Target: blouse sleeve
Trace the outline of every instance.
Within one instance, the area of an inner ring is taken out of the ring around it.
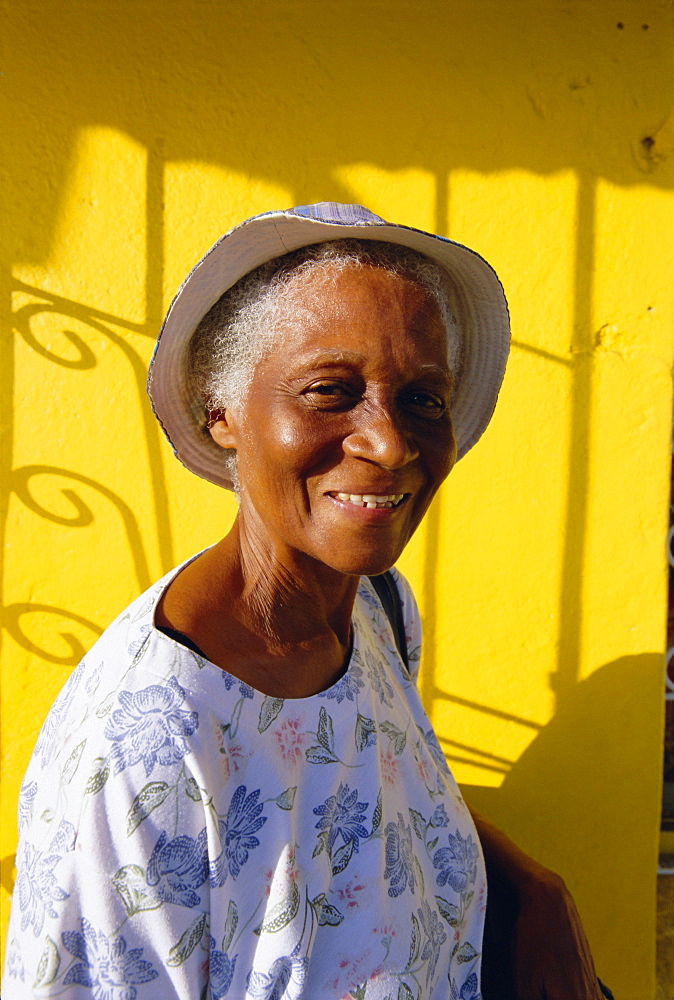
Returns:
[[[60,726],[58,701],[44,726],[57,725],[58,731],[43,754],[39,742],[22,789],[17,877],[9,932],[3,993],[14,1000],[59,997],[69,1000],[95,1000],[103,997],[149,999],[162,996],[198,1000],[207,989],[209,961],[209,863],[206,814],[187,737],[196,724],[196,715],[182,703],[184,693],[175,680],[166,684],[151,683],[119,692],[107,711],[93,712],[78,726]]]

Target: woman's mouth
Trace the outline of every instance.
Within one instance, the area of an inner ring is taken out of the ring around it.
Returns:
[[[388,509],[396,507],[404,498],[406,494],[392,495],[354,494],[335,492],[328,494],[343,502],[350,503],[354,505],[371,509]]]

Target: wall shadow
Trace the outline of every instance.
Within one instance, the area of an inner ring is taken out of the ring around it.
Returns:
[[[20,293],[36,300],[21,306],[11,314],[13,328],[32,350],[57,366],[84,371],[97,367],[98,361],[95,353],[82,337],[68,327],[69,321],[75,320],[84,325],[92,335],[99,334],[116,346],[127,361],[139,407],[146,451],[146,463],[149,470],[160,560],[163,573],[174,565],[173,543],[168,512],[168,495],[161,459],[161,432],[148,404],[145,388],[147,369],[144,361],[125,335],[126,331],[149,336],[153,341],[161,324],[161,295],[157,303],[157,271],[161,277],[161,243],[160,251],[152,253],[152,263],[147,269],[147,309],[153,323],[145,325],[136,323],[14,279],[10,279],[10,293]],[[35,319],[46,314],[64,317],[60,333],[75,349],[77,356],[69,359],[43,345],[33,331],[32,324]],[[138,566],[138,559],[147,562],[132,528],[127,527],[127,535],[136,542],[131,551]],[[112,499],[114,494],[102,484],[93,484]],[[142,573],[143,587],[149,586],[150,579],[148,573]],[[12,483],[12,474],[8,468],[4,482]],[[114,502],[119,506],[123,502],[118,497]]]
[[[622,904],[629,906],[631,872],[642,877],[644,844],[651,844],[653,893],[655,889],[658,846],[659,805],[657,795],[658,775],[643,773],[643,731],[649,720],[653,696],[662,688],[663,654],[647,653],[642,655],[622,657],[605,665],[570,690],[552,720],[544,727],[514,764],[498,789],[462,784],[465,797],[472,805],[506,830],[516,842],[554,870],[564,873],[597,948],[597,959],[600,975],[615,962],[622,946],[619,931],[621,917],[616,911],[615,885],[620,881]],[[644,788],[643,809],[626,813],[622,805],[621,787]],[[651,749],[656,755],[661,743],[660,725],[651,725]],[[631,736],[633,731],[641,734],[637,746]],[[582,870],[582,881],[572,874]]]
[[[137,520],[130,506],[115,492],[93,479],[73,470],[43,465],[33,465],[16,469],[10,479],[10,488],[25,506],[43,519],[69,527],[86,527],[92,523],[95,516],[90,506],[71,487],[61,486],[59,491],[72,507],[74,513],[68,516],[49,510],[34,497],[31,491],[32,480],[39,476],[48,476],[55,480],[62,479],[90,488],[108,501],[117,512],[123,525],[128,547],[133,561],[137,584],[140,592],[148,588],[152,582],[149,571],[145,548]]]
[[[5,606],[3,610],[3,623],[9,634],[20,647],[49,663],[61,666],[76,666],[93,643],[103,632],[102,628],[88,619],[65,609],[38,603],[24,602]],[[23,616],[32,614],[54,616],[54,631],[69,649],[68,653],[59,655],[31,640],[21,621]],[[80,626],[91,632],[93,637],[86,647],[75,634],[62,630],[64,620]],[[56,631],[56,622],[62,627]]]

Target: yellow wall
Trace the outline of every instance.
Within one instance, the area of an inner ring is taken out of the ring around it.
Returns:
[[[3,22],[5,86],[11,96],[2,255],[2,528],[5,533],[3,668],[3,887],[11,883],[17,789],[43,715],[80,654],[121,608],[162,571],[224,533],[232,515],[231,498],[184,472],[161,439],[144,396],[143,373],[161,317],[185,271],[224,229],[256,211],[325,199],[363,202],[379,214],[465,240],[489,258],[504,281],[512,307],[514,349],[497,415],[484,440],[457,468],[402,562],[421,598],[428,642],[422,684],[439,736],[471,798],[542,860],[561,870],[576,895],[604,978],[622,1000],[651,1000],[653,994],[655,883],[661,764],[665,573],[672,360],[672,5],[661,0],[250,0],[24,0],[6,6]]]

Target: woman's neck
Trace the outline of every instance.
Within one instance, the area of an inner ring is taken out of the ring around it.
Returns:
[[[232,597],[239,602],[241,612],[251,629],[284,646],[288,643],[294,645],[308,634],[328,628],[344,643],[349,642],[352,613],[359,577],[344,574],[300,552],[275,547],[270,539],[250,529],[244,530],[238,518],[231,531],[220,544],[218,556],[222,561],[224,576],[230,584],[234,584]]]
[[[305,697],[331,686],[347,668],[351,639],[351,619],[359,578],[342,574],[302,554],[274,551],[270,544],[243,529],[238,519],[226,537],[185,568],[168,586],[157,612],[157,624],[167,625],[184,633],[214,662],[266,694],[281,697]]]

